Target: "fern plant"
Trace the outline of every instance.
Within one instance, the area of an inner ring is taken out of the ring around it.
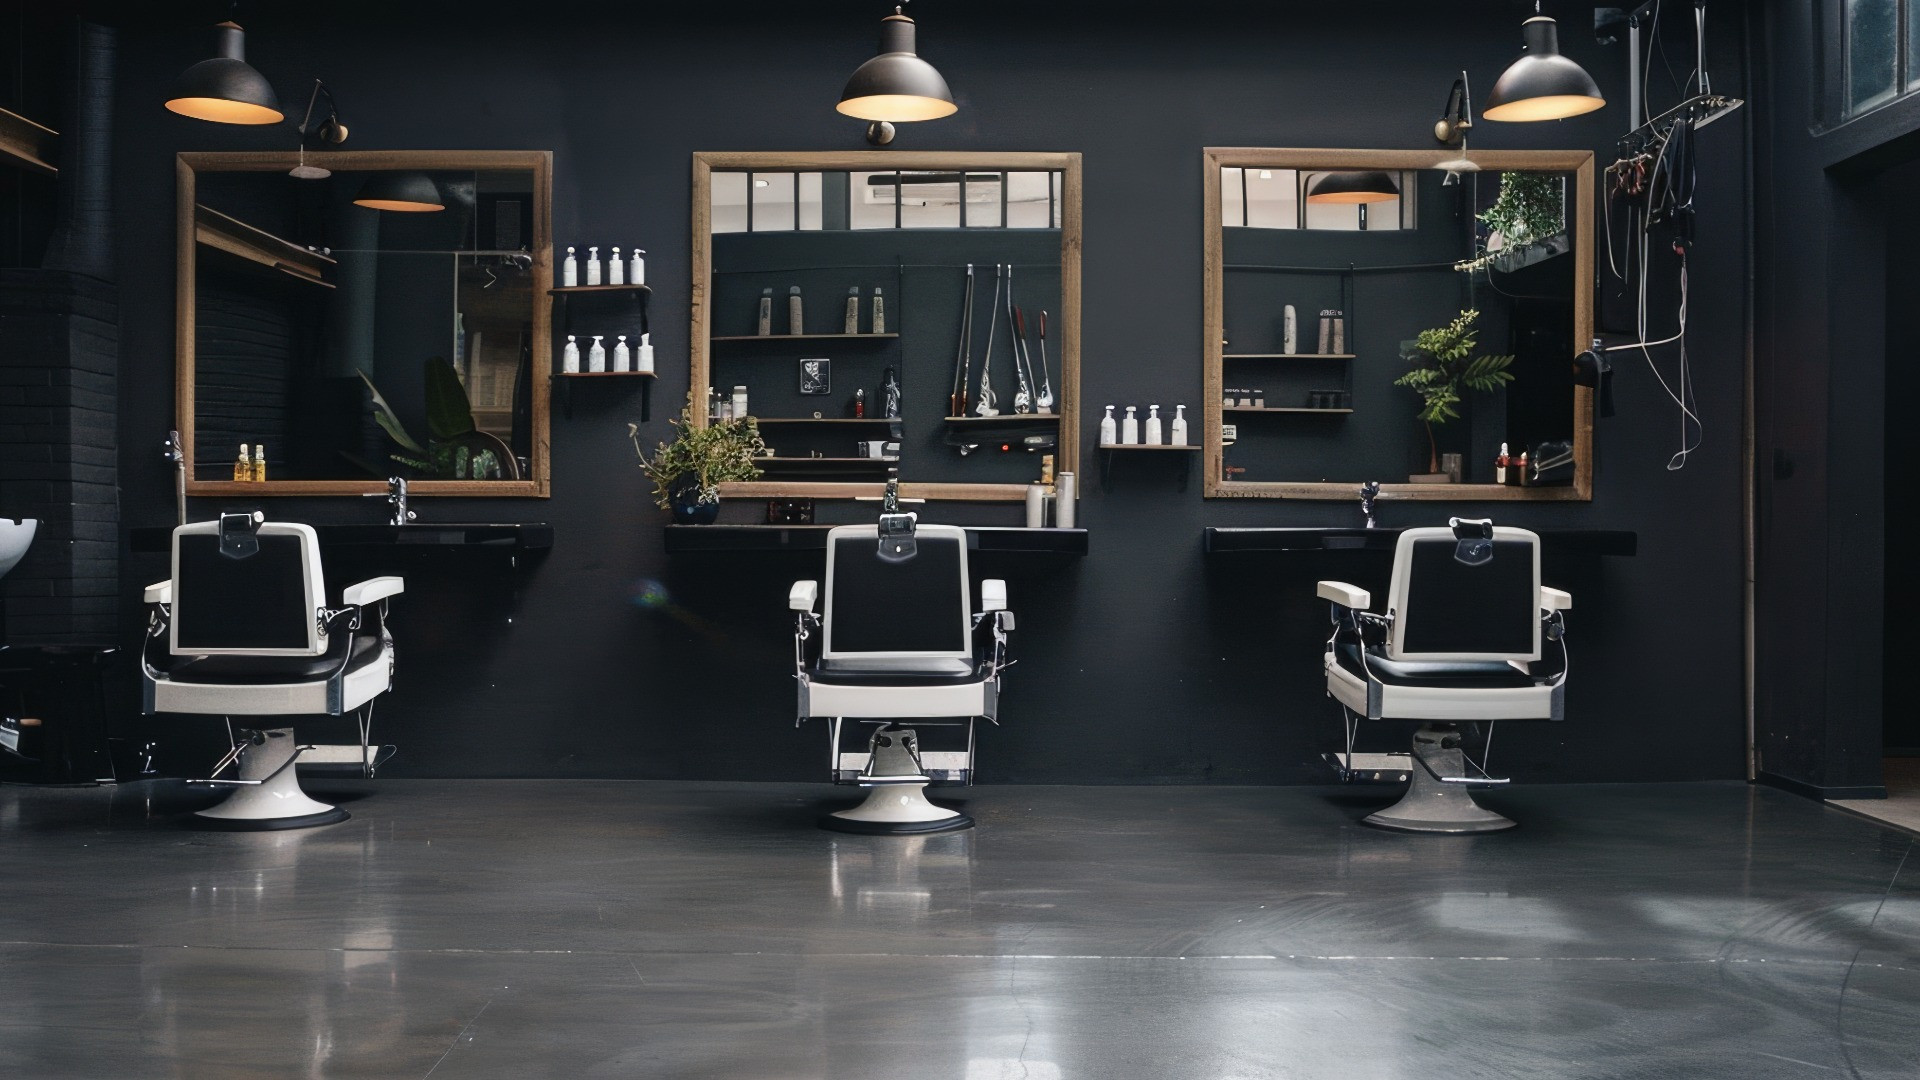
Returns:
[[[1394,381],[1394,385],[1408,387],[1420,395],[1422,403],[1418,416],[1426,426],[1430,447],[1430,471],[1437,472],[1438,453],[1433,427],[1458,418],[1464,391],[1488,392],[1514,381],[1510,368],[1514,358],[1510,355],[1476,355],[1478,310],[1466,310],[1445,326],[1423,330],[1404,349],[1403,356],[1413,367]]]

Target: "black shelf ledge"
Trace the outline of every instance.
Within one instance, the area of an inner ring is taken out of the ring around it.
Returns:
[[[1255,527],[1206,527],[1203,532],[1204,551],[1207,555],[1234,554],[1292,554],[1332,551],[1358,551],[1393,552],[1403,528]],[[1637,533],[1625,530],[1544,530],[1534,530],[1541,538],[1543,554],[1562,554],[1630,557],[1637,554]]]
[[[547,523],[446,523],[418,522],[402,526],[376,523],[362,524],[309,523],[316,531],[321,546],[480,547],[530,551],[551,549],[554,542],[554,527]],[[171,551],[172,526],[149,526],[130,529],[130,546],[134,552],[163,553]]]
[[[825,551],[830,525],[772,525],[718,524],[710,525],[665,525],[665,551],[669,554],[791,551]],[[1088,551],[1088,532],[1084,529],[967,526],[969,551],[1020,554],[1085,556]]]

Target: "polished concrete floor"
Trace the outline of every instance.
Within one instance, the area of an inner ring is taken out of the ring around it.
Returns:
[[[1357,824],[1379,793],[1353,789],[981,787],[961,794],[978,830],[909,840],[817,832],[812,817],[837,794],[824,786],[590,782],[388,781],[344,790],[352,820],[300,833],[228,834],[185,830],[174,816],[199,796],[170,783],[99,789],[0,788],[0,1078],[482,1077],[964,1080],[1567,1077],[1920,1077],[1920,862],[1913,837],[1775,790],[1731,784],[1530,788],[1485,798],[1523,823],[1510,833],[1458,838],[1403,836]]]
[[[1883,767],[1883,780],[1887,790],[1887,798],[1874,800],[1833,800],[1835,806],[1915,832],[1920,832],[1920,757],[1886,758]]]

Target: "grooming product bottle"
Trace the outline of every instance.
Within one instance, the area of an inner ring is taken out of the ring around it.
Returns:
[[[794,335],[805,334],[801,290],[798,285],[790,286],[788,308],[789,334]]]
[[[860,313],[859,286],[854,286],[849,289],[844,318],[843,332],[850,335],[859,333]]]
[[[588,355],[588,373],[602,373],[606,371],[606,362],[607,358],[602,335],[593,335]]]
[[[1319,320],[1318,353],[1325,354],[1331,352],[1332,336],[1332,317],[1333,313],[1331,309],[1321,309]]]
[[[1103,446],[1111,446],[1117,442],[1117,423],[1113,414],[1114,406],[1109,404],[1105,409],[1105,415],[1100,423],[1099,443]]]
[[[1187,438],[1187,423],[1184,414],[1184,405],[1176,405],[1176,414],[1171,423],[1171,435],[1169,445],[1180,446],[1188,445]]]
[[[581,369],[580,360],[580,354],[575,335],[568,335],[567,341],[563,349],[562,361],[563,365],[563,372],[570,374],[579,373]]]
[[[575,248],[570,245],[567,249],[567,254],[562,265],[562,284],[566,287],[573,287],[578,285],[578,265],[575,254]]]
[[[772,293],[772,288],[764,288],[759,302],[757,332],[759,336],[770,336]]]
[[[895,370],[891,365],[884,370],[882,389],[882,417],[889,419],[898,419],[901,415],[901,389]]]
[[[854,419],[865,418],[866,414],[866,396],[863,388],[857,388],[852,403],[852,414]]]
[[[632,285],[645,285],[645,262],[643,249],[634,248],[631,252],[628,273],[628,283]]]
[[[1290,304],[1284,306],[1283,321],[1283,336],[1282,353],[1289,355],[1297,354],[1298,337],[1297,314],[1295,307]]]
[[[631,356],[626,334],[618,335],[616,346],[613,353],[611,370],[617,372],[627,372],[631,370]]]
[[[721,418],[721,400],[713,386],[709,386],[707,395],[708,411],[709,422],[715,421]]]
[[[1495,483],[1504,485],[1507,481],[1507,474],[1510,464],[1509,451],[1507,442],[1502,442],[1495,460]]]
[[[644,373],[651,373],[655,372],[653,347],[650,342],[650,332],[641,335],[635,359],[634,371]]]
[[[233,481],[238,482],[249,482],[252,478],[252,467],[248,445],[243,442],[240,446],[239,453],[233,468]]]
[[[1042,528],[1045,524],[1045,508],[1047,493],[1046,485],[1037,482],[1028,484],[1025,494],[1025,527],[1030,528]]]
[[[871,332],[875,334],[885,334],[885,314],[884,301],[881,287],[875,286],[871,301]]]
[[[734,385],[731,399],[733,419],[742,419],[750,415],[747,386],[743,385]]]
[[[1344,354],[1346,350],[1344,311],[1336,310],[1332,323],[1332,352],[1336,354]]]
[[[1054,525],[1059,528],[1075,528],[1077,491],[1076,475],[1070,471],[1064,471],[1057,474],[1055,481],[1055,502]]]
[[[266,482],[266,461],[264,449],[264,444],[255,444],[253,460],[251,471],[251,478],[253,482]]]
[[[1145,423],[1145,435],[1144,442],[1148,445],[1162,445],[1162,422],[1158,413],[1159,406],[1157,404],[1149,405],[1150,413]]]
[[[1126,406],[1126,414],[1121,425],[1121,445],[1139,445],[1139,422],[1136,417],[1136,406]]]
[[[591,286],[597,286],[602,284],[602,269],[597,253],[599,249],[595,246],[590,246],[588,259],[586,267],[586,285]]]
[[[608,284],[617,285],[625,284],[625,264],[621,257],[620,248],[616,246],[611,249],[611,258],[608,268]]]

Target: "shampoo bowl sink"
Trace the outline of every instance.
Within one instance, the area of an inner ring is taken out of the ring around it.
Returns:
[[[36,533],[37,523],[35,519],[13,519],[0,517],[0,577],[4,577],[22,558],[30,545]]]

